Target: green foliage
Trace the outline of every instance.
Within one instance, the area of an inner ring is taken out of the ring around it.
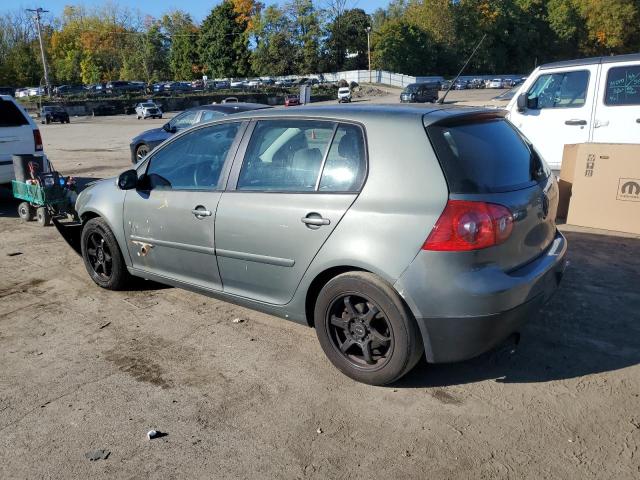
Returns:
[[[372,56],[373,65],[377,68],[382,68],[396,72],[400,72],[411,75],[422,75],[433,73],[434,63],[436,56],[435,43],[428,33],[418,27],[407,22],[403,19],[396,19],[385,22],[375,40]]]
[[[326,42],[326,53],[330,69],[335,71],[344,70],[367,69],[368,65],[367,35],[366,29],[371,26],[371,19],[362,9],[351,9],[338,16],[327,26],[328,36]]]
[[[234,10],[233,4],[229,0],[225,0],[214,8],[204,21],[201,28],[198,43],[199,55],[203,65],[203,71],[211,77],[242,77],[250,74],[247,22],[239,19],[239,15]]]

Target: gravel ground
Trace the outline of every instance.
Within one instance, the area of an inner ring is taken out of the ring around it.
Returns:
[[[528,322],[516,353],[500,350],[457,365],[422,365],[397,385],[382,389],[358,384],[341,375],[325,358],[311,329],[192,293],[143,282],[130,292],[106,292],[92,284],[80,260],[52,229],[19,222],[14,202],[5,191],[0,200],[0,479],[43,478],[315,478],[435,478],[636,479],[640,477],[640,289],[640,239],[562,226],[570,242],[570,267],[558,293],[538,318]],[[102,177],[125,169],[129,164],[128,142],[138,131],[163,122],[123,117],[72,119],[71,125],[41,125],[45,148],[57,168],[66,174]],[[85,456],[99,449],[109,453],[106,459],[91,461]],[[168,434],[150,441],[145,433],[152,428]]]

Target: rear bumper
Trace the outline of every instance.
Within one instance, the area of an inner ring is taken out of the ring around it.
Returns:
[[[421,252],[395,285],[413,312],[422,334],[428,361],[434,363],[461,361],[474,357],[498,345],[513,333],[518,331],[525,322],[535,316],[539,310],[557,290],[566,267],[567,241],[559,231],[549,248],[532,262],[514,271],[505,272],[492,265],[470,271],[444,272],[442,266],[434,269],[428,252]]]

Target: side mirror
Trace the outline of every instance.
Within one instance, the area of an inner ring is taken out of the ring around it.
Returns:
[[[122,190],[128,190],[136,188],[138,181],[138,176],[137,171],[132,169],[133,170],[128,170],[120,174],[118,181],[118,187]]]
[[[518,96],[517,101],[517,108],[518,112],[525,112],[528,107],[528,98],[527,93],[523,93]]]
[[[169,122],[166,122],[162,127],[162,129],[169,133],[174,133],[176,132],[176,128],[171,126]]]

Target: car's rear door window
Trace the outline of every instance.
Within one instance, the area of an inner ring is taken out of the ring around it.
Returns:
[[[0,99],[0,127],[15,127],[22,126],[30,124],[27,119],[22,112],[13,102]]]
[[[354,192],[360,190],[366,174],[366,161],[365,144],[362,129],[355,125],[346,125],[342,124],[338,127],[324,165],[319,186],[319,192]]]
[[[607,75],[605,97],[605,104],[609,106],[640,105],[640,65],[629,65],[627,66],[609,68],[610,69]]]
[[[541,160],[534,150],[525,141],[512,125],[502,118],[481,119],[442,124],[429,125],[427,131],[437,156],[442,165],[451,193],[487,193],[514,190],[532,185],[547,175]]]
[[[236,188],[238,190],[271,191],[304,192],[315,191],[325,156],[333,137],[336,126],[334,122],[292,119],[288,120],[260,121],[256,124],[246,152]]]

